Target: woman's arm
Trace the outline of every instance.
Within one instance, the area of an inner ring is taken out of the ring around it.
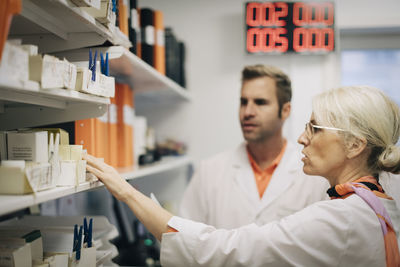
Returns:
[[[122,178],[116,170],[99,159],[89,155],[85,155],[84,158],[87,162],[87,170],[95,175],[117,199],[126,203],[136,216],[155,237],[160,241],[162,234],[167,232],[169,228],[168,229],[167,222],[171,219],[172,215],[153,201],[131,186],[126,180]]]

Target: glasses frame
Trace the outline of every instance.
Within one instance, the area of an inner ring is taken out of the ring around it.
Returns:
[[[313,137],[315,133],[314,128],[319,129],[324,129],[337,131],[346,132],[346,130],[338,128],[333,127],[321,126],[312,124],[314,123],[308,122],[305,125],[305,132],[307,137],[311,140]],[[310,127],[311,131],[309,131],[308,130],[308,125],[310,125]],[[311,133],[311,137],[309,133],[309,132]]]

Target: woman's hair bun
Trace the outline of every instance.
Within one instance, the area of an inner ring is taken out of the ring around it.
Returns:
[[[390,145],[382,152],[378,159],[378,165],[381,169],[381,170],[393,173],[399,173],[400,171],[400,147],[395,145]]]

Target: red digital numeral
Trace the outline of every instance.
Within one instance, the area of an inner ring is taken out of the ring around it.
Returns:
[[[252,2],[247,4],[246,17],[246,24],[251,27],[264,26],[285,26],[287,22],[279,19],[286,17],[288,14],[288,7],[287,3],[281,2],[271,3],[273,2],[257,3]]]
[[[288,49],[288,39],[282,35],[287,33],[287,30],[284,28],[252,28],[247,31],[247,51],[251,53],[264,52],[270,52],[274,51],[281,52],[286,52]]]
[[[333,25],[334,9],[333,4],[329,2],[319,3],[304,3],[298,2],[293,5],[293,21],[294,25],[299,26],[312,25],[319,24],[323,24],[327,26]]]
[[[297,52],[314,51],[333,51],[334,47],[334,33],[333,29],[329,28],[308,28],[310,29],[304,28],[296,28],[293,33],[293,50]]]

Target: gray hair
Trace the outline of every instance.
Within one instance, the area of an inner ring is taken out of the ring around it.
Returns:
[[[348,87],[342,87],[324,92],[313,99],[313,106],[314,116],[317,121],[325,125],[346,130],[347,134],[357,138],[361,138],[367,140],[367,147],[371,150],[368,160],[367,165],[374,174],[384,171],[395,173],[400,172],[400,148],[395,144],[399,141],[400,127],[399,123],[400,119],[399,106],[382,92],[379,89],[367,86],[350,86]]]

